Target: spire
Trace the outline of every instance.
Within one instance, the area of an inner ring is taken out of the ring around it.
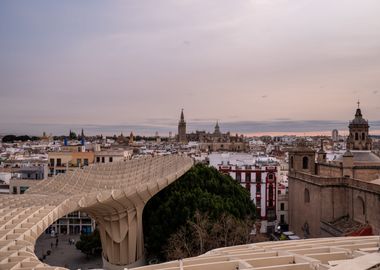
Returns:
[[[180,120],[178,124],[178,142],[182,143],[186,143],[187,140],[186,135],[186,123],[184,117],[183,108],[181,111]]]
[[[214,134],[215,134],[219,135],[220,133],[220,129],[218,121],[217,120],[215,127]]]
[[[181,109],[181,113],[180,120],[183,121],[184,121],[184,117],[183,108]]]
[[[357,105],[358,103],[358,107],[356,111],[355,117],[360,118],[362,118],[362,115],[360,107],[360,102],[358,99]]]
[[[83,128],[82,127],[81,134],[81,138],[84,138],[85,137]]]

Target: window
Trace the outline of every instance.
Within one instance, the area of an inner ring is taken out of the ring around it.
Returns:
[[[303,157],[303,164],[302,168],[304,169],[308,169],[308,165],[309,161],[308,157]]]
[[[240,182],[241,182],[241,173],[240,172],[236,172],[236,180]]]
[[[105,163],[105,157],[102,157],[102,163]]]
[[[25,192],[29,187],[24,186],[20,186],[20,194],[24,194]]]
[[[362,133],[362,140],[365,140],[365,133]]]
[[[274,189],[272,184],[269,185],[268,196],[269,197],[268,200],[269,200],[268,205],[269,207],[273,207],[274,192],[273,191]]]
[[[99,163],[100,163],[100,157],[96,157],[96,162]]]
[[[250,182],[246,182],[245,187],[249,192],[250,190]]]
[[[89,163],[88,159],[84,159],[84,165],[87,166],[89,165]]]
[[[113,162],[113,157],[109,157],[109,162]]]
[[[271,183],[274,179],[274,175],[272,174],[268,174],[268,178],[270,182],[271,180]]]
[[[13,188],[13,194],[17,194],[17,187],[15,185]]]
[[[77,167],[80,167],[81,165],[81,159],[77,159]]]
[[[58,166],[62,166],[62,162],[61,158],[58,158],[56,164]]]
[[[259,172],[257,173],[256,174],[256,183],[261,183],[261,173]]]
[[[285,210],[284,203],[281,203],[280,206],[280,210],[283,211]]]
[[[261,185],[260,184],[256,184],[256,193],[259,194],[261,193]]]
[[[246,174],[245,180],[246,178],[246,182],[251,182],[251,174],[252,173],[248,172]]]
[[[285,216],[284,215],[280,215],[280,223],[283,224],[285,223]]]
[[[259,208],[261,207],[261,199],[258,199],[256,202],[256,207]]]
[[[50,160],[50,166],[54,166],[54,159],[52,157]]]
[[[267,212],[267,218],[269,222],[275,221],[276,219],[276,211],[273,209],[268,209]]]
[[[304,194],[304,201],[305,203],[309,203],[310,201],[310,194],[308,189],[306,188],[305,187]]]
[[[360,139],[358,137],[358,133],[356,131],[355,136],[355,140],[356,140]]]

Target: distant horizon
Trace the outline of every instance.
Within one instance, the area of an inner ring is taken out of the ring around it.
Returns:
[[[58,124],[40,123],[36,124],[24,123],[6,123],[1,125],[0,130],[0,135],[20,135],[41,136],[45,131],[47,135],[60,136],[68,135],[70,130],[80,134],[83,127],[85,135],[91,136],[98,135],[110,136],[122,134],[127,137],[132,131],[134,135],[149,136],[153,136],[158,132],[159,136],[168,137],[170,131],[174,137],[177,133],[177,121],[173,120],[167,121],[146,122],[139,124],[111,124],[107,125],[97,124]],[[247,136],[261,136],[265,135],[274,136],[290,135],[301,136],[322,136],[331,135],[332,129],[338,129],[339,135],[348,136],[348,121],[333,121],[315,120],[301,121],[285,119],[284,120],[262,121],[241,121],[227,122],[219,121],[220,128],[223,133],[230,132],[232,136],[237,133]],[[187,123],[187,133],[191,133],[197,131],[213,132],[216,121],[206,121],[197,119],[193,120],[190,119]],[[380,135],[380,120],[369,122],[370,128],[370,135]]]

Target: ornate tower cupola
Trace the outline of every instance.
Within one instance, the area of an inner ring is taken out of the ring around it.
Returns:
[[[349,123],[349,135],[347,141],[347,149],[352,150],[371,150],[372,148],[372,141],[369,137],[369,127],[368,122],[367,120],[363,118],[360,107],[360,102],[358,102],[358,107],[355,114],[355,118],[351,121]]]
[[[186,143],[187,142],[186,133],[186,123],[184,119],[184,117],[183,108],[181,111],[180,120],[178,124],[178,142],[182,143]]]

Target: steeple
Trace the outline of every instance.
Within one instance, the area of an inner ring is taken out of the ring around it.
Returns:
[[[217,121],[215,126],[214,133],[216,135],[220,135],[220,129],[218,121]]]
[[[358,107],[356,111],[355,118],[362,118],[362,115],[360,107],[360,102],[358,99],[357,105],[358,103]]]
[[[181,111],[180,120],[178,124],[178,142],[182,143],[186,143],[187,142],[186,131],[186,121],[185,123],[183,108]]]
[[[183,121],[184,123],[184,113],[182,108],[181,111],[180,121]]]
[[[357,102],[358,106],[356,110],[355,117],[353,120],[349,122],[349,136],[347,140],[347,149],[350,150],[371,150],[372,148],[372,141],[370,137],[369,139],[369,127],[368,122],[367,120],[363,118],[360,106],[360,101]]]

